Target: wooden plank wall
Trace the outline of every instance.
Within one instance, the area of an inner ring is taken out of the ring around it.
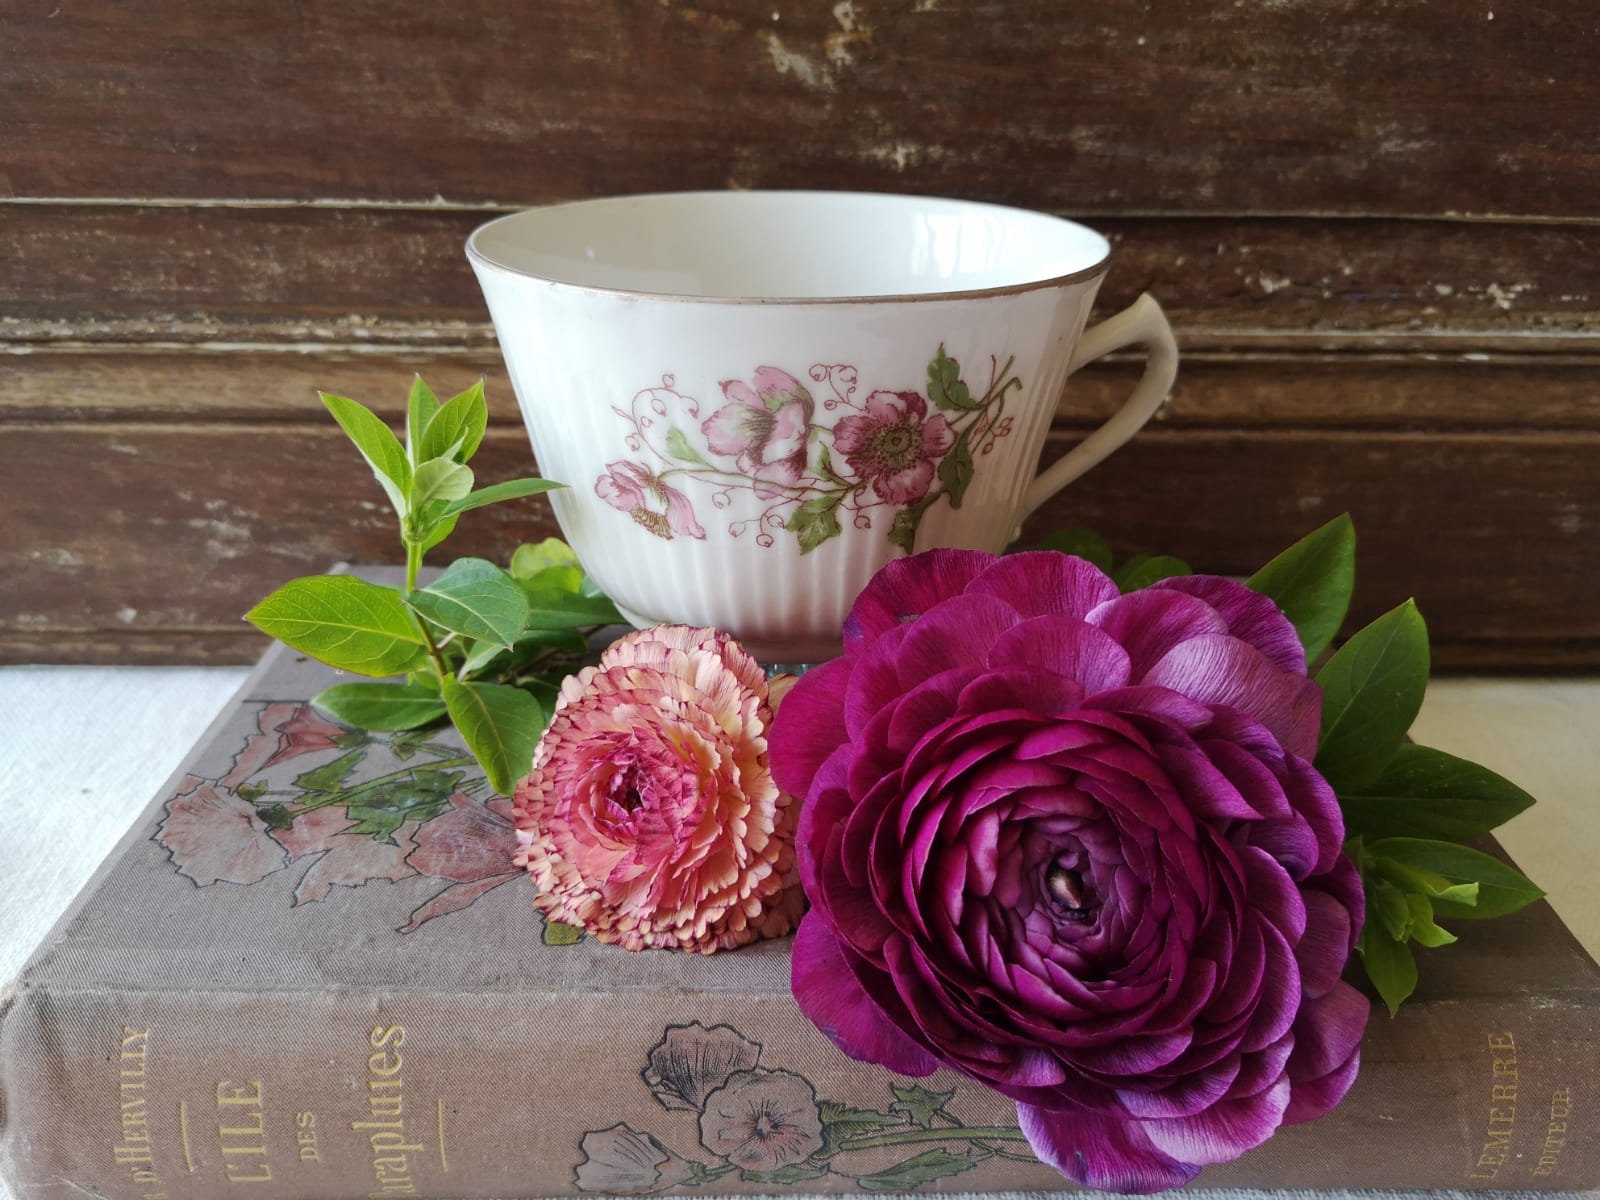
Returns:
[[[461,242],[475,224],[497,212],[577,196],[685,188],[816,187],[936,193],[1025,205],[1088,220],[1117,243],[1106,311],[1149,288],[1167,306],[1187,355],[1181,382],[1159,424],[1050,507],[1034,528],[1091,523],[1126,550],[1183,551],[1204,569],[1243,572],[1314,523],[1349,509],[1362,532],[1361,618],[1415,593],[1431,621],[1441,666],[1516,670],[1600,667],[1600,253],[1600,17],[1586,0],[1238,0],[996,0],[455,0],[443,5],[406,0],[13,0],[0,20],[0,661],[238,662],[261,648],[238,614],[278,581],[339,559],[388,560],[397,553],[375,488],[318,408],[314,388],[345,391],[394,413],[413,369],[452,389],[488,374],[495,422],[482,461],[486,481],[525,471],[526,446]],[[1111,408],[1137,368],[1118,362],[1085,373],[1069,390],[1054,437],[1070,440]],[[468,516],[454,548],[496,554],[549,528],[540,504]]]

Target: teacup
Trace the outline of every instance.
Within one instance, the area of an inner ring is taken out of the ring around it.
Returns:
[[[1161,405],[1176,375],[1177,349],[1159,306],[1147,296],[1085,333],[1090,307],[1107,268],[1108,241],[1087,227],[1040,213],[964,201],[869,193],[732,192],[643,195],[563,204],[502,216],[473,232],[466,249],[487,301],[542,475],[570,485],[550,495],[561,529],[593,578],[636,625],[676,622],[722,627],[767,662],[817,661],[839,652],[841,625],[857,592],[893,557],[938,546],[1001,551],[1030,512],[1131,437]],[[1067,376],[1085,363],[1133,343],[1149,348],[1143,377],[1114,417],[1042,471],[1038,461]]]

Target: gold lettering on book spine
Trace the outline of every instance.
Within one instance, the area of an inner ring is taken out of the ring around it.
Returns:
[[[252,1080],[239,1084],[225,1079],[217,1084],[215,1092],[218,1118],[217,1129],[218,1145],[228,1183],[244,1184],[269,1182],[273,1179],[268,1157],[265,1133],[265,1100],[261,1080]]]
[[[1553,1092],[1549,1112],[1549,1120],[1537,1165],[1532,1172],[1534,1177],[1547,1178],[1555,1175],[1561,1153],[1566,1146],[1568,1123],[1571,1113],[1571,1088],[1561,1088]]]
[[[1487,1034],[1487,1046],[1491,1071],[1484,1139],[1476,1161],[1466,1175],[1467,1179],[1494,1180],[1511,1159],[1511,1144],[1515,1131],[1518,1078],[1517,1051],[1513,1035],[1509,1032]]]
[[[367,1046],[367,1119],[351,1121],[350,1129],[366,1134],[371,1153],[371,1166],[376,1188],[367,1194],[374,1200],[390,1197],[418,1195],[415,1173],[416,1160],[411,1156],[423,1153],[426,1149],[420,1140],[408,1140],[403,1072],[405,1059],[400,1051],[406,1042],[406,1031],[402,1025],[376,1026],[370,1031]],[[413,1133],[411,1138],[420,1139],[420,1134]]]
[[[140,1187],[142,1200],[166,1200],[154,1167],[154,1158],[149,1121],[147,1089],[147,1065],[150,1031],[124,1025],[121,1029],[117,1060],[118,1112],[117,1135],[111,1146],[113,1162],[128,1170],[131,1181]]]

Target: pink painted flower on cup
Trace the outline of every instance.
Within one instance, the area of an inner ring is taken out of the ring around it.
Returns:
[[[1362,898],[1334,793],[1313,768],[1322,701],[1293,628],[1270,601],[1225,578],[1175,578],[1126,595],[1092,564],[1061,554],[936,551],[890,563],[860,595],[845,626],[845,655],[805,675],[789,694],[772,740],[779,784],[805,797],[798,835],[800,870],[811,902],[791,959],[795,995],[804,1012],[848,1054],[917,1076],[946,1064],[1012,1098],[1035,1153],[1081,1184],[1145,1193],[1187,1183],[1207,1164],[1232,1160],[1285,1125],[1322,1115],[1354,1080],[1368,1002],[1339,978],[1363,921]]]
[[[767,760],[767,737],[776,705],[792,680],[767,681],[760,665],[735,641],[715,629],[662,626],[629,634],[608,647],[597,664],[566,680],[529,774],[516,789],[517,862],[528,869],[537,885],[536,906],[553,920],[583,927],[598,939],[631,949],[680,948],[706,953],[790,932],[804,904],[794,867],[793,837],[798,805],[775,784]]]
[[[666,483],[662,477],[639,464],[627,460],[607,464],[606,472],[595,483],[596,494],[613,507],[628,514],[644,529],[667,541],[680,535],[703,540],[707,534],[696,518],[690,501],[684,493]]]
[[[727,402],[701,424],[709,448],[717,454],[734,456],[739,470],[756,483],[757,494],[769,499],[784,493],[763,483],[796,486],[806,470],[808,440],[815,403],[807,388],[786,371],[770,366],[757,367],[749,384],[737,379],[722,382],[722,389]]]
[[[928,417],[925,399],[917,392],[878,390],[866,397],[866,415],[852,415],[840,420],[834,430],[834,447],[844,455],[857,477],[871,483],[876,494],[886,502],[902,506],[916,503],[926,494],[935,476],[935,462],[953,447],[956,435],[943,415]]]

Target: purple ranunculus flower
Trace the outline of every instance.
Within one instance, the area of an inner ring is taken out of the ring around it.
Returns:
[[[793,987],[800,1006],[847,1054],[917,1076],[946,1064],[1016,1100],[1020,1123],[1038,1156],[1081,1184],[1127,1192],[1152,1192],[1191,1181],[1203,1165],[1232,1160],[1286,1124],[1323,1115],[1354,1081],[1368,1002],[1339,978],[1364,918],[1359,878],[1341,849],[1343,826],[1334,793],[1312,767],[1322,703],[1293,628],[1270,601],[1222,577],[1172,579],[1124,596],[1097,567],[1064,554],[936,551],[892,562],[862,592],[845,626],[845,655],[804,675],[787,698],[770,743],[779,786],[804,798],[797,849],[811,907],[793,948]]]

